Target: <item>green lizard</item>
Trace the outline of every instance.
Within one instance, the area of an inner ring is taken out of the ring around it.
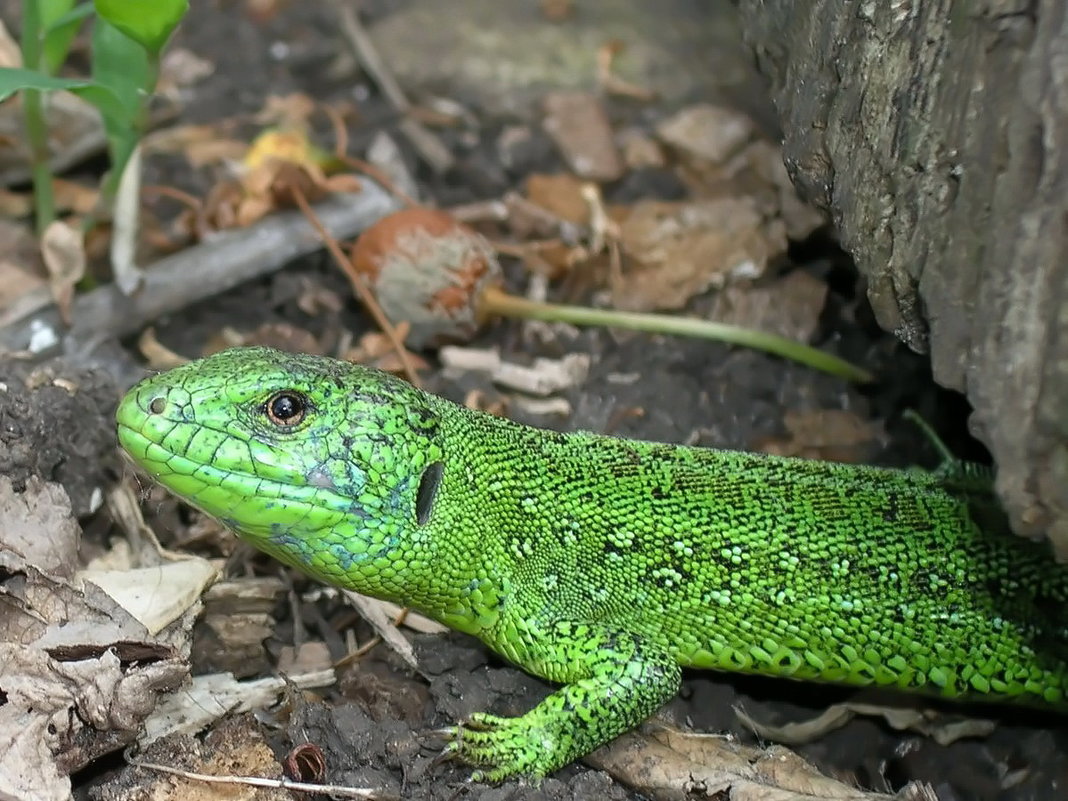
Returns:
[[[954,464],[933,473],[866,467],[539,430],[455,405],[381,372],[330,359],[252,348],[231,350],[144,380],[128,392],[117,413],[119,440],[131,457],[154,478],[267,553],[325,582],[416,608],[454,629],[469,633],[512,662],[563,687],[519,718],[477,714],[453,729],[447,751],[480,768],[477,778],[546,775],[638,724],[678,691],[684,666],[853,685],[877,685],[938,695],[1068,708],[1068,575],[1039,545],[978,525],[991,507],[988,477]]]

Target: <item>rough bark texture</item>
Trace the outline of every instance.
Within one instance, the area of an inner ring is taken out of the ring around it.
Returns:
[[[771,84],[784,134],[787,166],[806,196],[831,211],[843,243],[868,278],[870,299],[880,322],[915,349],[930,351],[936,380],[966,393],[974,407],[972,431],[990,447],[998,466],[998,491],[1019,534],[1049,536],[1061,558],[1068,558],[1068,3],[1054,0],[738,0],[746,36]]]

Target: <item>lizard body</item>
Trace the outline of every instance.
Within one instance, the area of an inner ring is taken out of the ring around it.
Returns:
[[[448,748],[493,780],[515,775],[543,776],[635,726],[678,691],[683,666],[855,685],[883,686],[938,695],[1068,708],[1068,571],[1053,563],[1044,548],[1003,531],[985,477],[963,467],[931,472],[867,467],[540,430],[458,406],[381,372],[330,359],[252,348],[231,350],[145,380],[129,391],[117,414],[120,443],[142,468],[181,497],[222,521],[254,546],[322,581],[407,605],[470,635],[530,672],[564,686],[516,719],[478,713],[457,728]]]

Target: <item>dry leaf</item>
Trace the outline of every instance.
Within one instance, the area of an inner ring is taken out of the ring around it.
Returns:
[[[157,92],[172,92],[179,88],[192,86],[214,74],[216,67],[214,63],[199,56],[186,48],[178,47],[168,47],[163,54],[160,65],[160,76],[157,88]]]
[[[828,290],[826,283],[801,270],[794,270],[782,278],[768,285],[729,285],[716,294],[710,315],[713,320],[774,333],[801,342],[810,342],[818,329]]]
[[[403,374],[406,368],[390,339],[383,332],[371,331],[362,336],[356,345],[345,352],[341,357],[345,360],[370,366],[390,373]],[[429,368],[429,363],[418,354],[406,350],[410,363],[418,370]],[[409,334],[410,324],[405,320],[395,326],[396,338],[403,343]]]
[[[75,285],[84,277],[86,266],[83,235],[80,230],[60,220],[56,220],[47,227],[41,238],[41,252],[44,263],[49,273],[51,293],[62,318],[67,325],[71,323],[70,308],[73,301]]]
[[[143,150],[146,155],[159,153],[180,154],[194,167],[201,167],[211,164],[240,161],[245,155],[249,147],[247,142],[232,138],[225,134],[225,130],[232,126],[229,122],[214,125],[181,125],[155,131],[148,134],[143,141]]]
[[[171,644],[152,636],[120,606],[91,583],[78,588],[63,579],[46,575],[7,547],[0,547],[0,653],[5,703],[0,706],[0,796],[39,799],[68,798],[71,789],[68,775],[95,759],[132,741],[160,694],[177,688],[188,676],[188,664]],[[26,503],[14,498],[9,485],[0,484],[0,509],[10,510]],[[169,639],[188,635],[192,615],[176,630]]]
[[[238,179],[223,181],[213,187],[204,205],[203,219],[217,230],[233,227],[245,227],[277,209],[292,207],[295,192],[299,191],[310,204],[336,192],[358,192],[361,185],[355,176],[343,174],[327,176],[326,168],[334,165],[332,157],[312,144],[301,130],[270,130],[261,134],[250,146],[243,159],[244,172]]]
[[[590,205],[583,197],[582,190],[585,182],[567,173],[552,175],[533,173],[526,178],[525,193],[527,198],[556,217],[578,225],[588,225],[590,217]]]
[[[589,93],[573,91],[550,92],[543,100],[544,111],[543,128],[557,146],[571,170],[581,178],[601,182],[614,181],[623,175],[624,165],[615,142],[607,114],[599,98]]]
[[[541,12],[546,19],[552,22],[562,22],[571,18],[574,14],[574,0],[540,0]]]
[[[72,515],[70,500],[62,486],[43,481],[32,475],[23,491],[15,492],[10,479],[4,475],[0,477],[0,546],[17,554],[26,562],[49,574],[70,578],[76,566],[81,529]]]
[[[650,137],[640,128],[630,128],[621,132],[619,138],[621,145],[623,157],[628,168],[632,170],[647,168],[661,168],[665,166],[666,160],[663,148],[656,140]]]
[[[85,570],[78,573],[78,578],[96,585],[111,597],[144,626],[149,633],[155,635],[180,618],[199,601],[204,592],[215,580],[219,573],[219,566],[203,558],[188,556],[180,560],[148,567],[116,570]]]
[[[95,210],[99,202],[99,193],[97,189],[56,177],[53,181],[53,189],[55,206],[57,211],[63,213],[71,212],[77,215],[85,216]]]
[[[10,220],[30,217],[33,211],[33,195],[28,192],[14,192],[0,187],[0,217]]]
[[[27,223],[6,218],[0,213],[0,319],[4,312],[13,309],[17,302],[36,290],[47,286],[40,264],[37,240],[30,227]]]
[[[145,357],[148,369],[157,370],[167,370],[188,363],[190,359],[166,347],[158,340],[154,326],[149,326],[143,331],[138,340],[138,351]]]
[[[781,221],[765,219],[748,197],[688,202],[641,201],[618,214],[623,252],[629,257],[618,285],[614,287],[614,303],[617,308],[636,311],[681,309],[693,297],[710,289],[722,287],[732,280],[758,278],[763,274],[769,262],[785,252],[787,242]]]
[[[742,723],[761,738],[789,745],[802,745],[812,742],[841,727],[857,716],[880,718],[894,730],[915,732],[932,739],[943,747],[961,739],[987,737],[996,729],[997,723],[992,720],[951,715],[932,710],[907,706],[848,702],[833,705],[814,717],[806,720],[774,725],[758,721],[737,706],[735,712]]]
[[[321,355],[325,352],[318,338],[306,329],[284,322],[265,323],[251,332],[241,335],[239,343],[230,342],[225,347],[230,347],[237,343],[243,346],[264,346],[286,351]]]
[[[758,443],[758,450],[779,455],[848,463],[867,463],[885,435],[880,424],[862,419],[852,412],[834,409],[817,409],[804,411],[788,410],[784,415],[784,423],[790,435],[785,439],[770,439]]]
[[[626,734],[585,758],[586,762],[609,773],[616,779],[646,796],[656,798],[713,798],[728,801],[891,801],[892,796],[862,790],[821,774],[811,765],[787,749],[777,746],[764,749],[743,745],[723,736],[686,732],[653,723],[651,736],[636,732]],[[937,800],[921,785],[911,785],[909,798]],[[923,792],[914,795],[915,788]]]
[[[20,68],[22,65],[21,48],[17,41],[13,38],[2,20],[0,20],[0,67],[5,68]]]
[[[788,237],[795,241],[803,240],[829,221],[826,213],[808,204],[799,197],[797,190],[790,179],[784,162],[781,148],[776,144],[763,140],[759,140],[750,144],[746,150],[745,157],[750,168],[777,192],[777,203],[778,213],[785,225]]]
[[[282,96],[272,95],[267,98],[263,108],[255,115],[254,120],[258,125],[275,126],[285,129],[298,130],[304,130],[308,120],[318,107],[316,101],[306,94],[296,92]]]
[[[311,641],[302,643],[297,646],[284,646],[279,650],[277,666],[277,672],[283,675],[288,676],[324,671],[333,671],[334,660],[331,654],[329,646],[323,641]]]
[[[274,614],[278,603],[286,594],[287,586],[278,576],[262,577],[244,576],[214,583],[203,596],[204,609],[194,646],[194,660],[201,670],[224,671],[242,678],[274,672],[276,665],[264,646],[265,641],[274,636],[277,622]],[[232,533],[216,530],[208,532],[194,524],[182,539],[194,547],[212,547],[217,543],[227,549],[233,549],[236,544]]]
[[[696,158],[714,165],[722,165],[739,152],[755,135],[755,126],[749,117],[735,110],[707,104],[699,104],[681,110],[658,125],[656,131],[660,140],[687,157]]]

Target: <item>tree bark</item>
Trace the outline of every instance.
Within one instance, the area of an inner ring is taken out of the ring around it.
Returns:
[[[973,406],[972,431],[989,446],[998,466],[997,490],[1018,534],[1049,537],[1060,557],[1068,560],[1068,3],[1056,0],[737,0],[747,39],[770,82],[785,138],[784,153],[791,175],[806,197],[830,211],[843,242],[868,280],[868,295],[880,323],[917,351],[930,351],[936,381],[966,393]]]

